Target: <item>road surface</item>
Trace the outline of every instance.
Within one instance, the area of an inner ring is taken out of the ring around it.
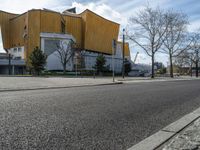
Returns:
[[[145,83],[137,83],[117,85],[113,85],[90,87],[83,87],[75,88],[21,91],[4,92],[0,92],[0,149],[50,149],[84,150],[124,150],[128,148],[154,133],[160,129],[180,118],[184,115],[192,111],[200,106],[200,80],[194,81],[157,82]]]

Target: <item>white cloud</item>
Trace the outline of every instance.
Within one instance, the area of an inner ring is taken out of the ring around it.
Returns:
[[[33,1],[27,0],[3,0],[1,1],[0,10],[11,12],[14,13],[22,13],[30,9],[36,8],[38,9],[48,7],[53,7],[56,1],[57,0],[31,0]]]
[[[73,2],[72,5],[72,7],[76,7],[77,8],[77,12],[79,13],[85,10],[86,9],[88,9],[106,18],[107,19],[114,21],[118,23],[123,24],[127,22],[126,17],[122,16],[119,12],[115,11],[114,9],[107,5],[103,3],[96,3],[90,2],[92,3],[82,4],[77,2]]]
[[[194,32],[200,29],[200,20],[196,20],[196,21],[191,22],[188,29],[189,29],[190,32]]]
[[[148,55],[142,52],[139,52],[138,57],[137,55],[136,62],[134,63],[138,64],[136,63],[141,63],[150,64],[151,62],[151,60],[149,56],[146,56]],[[131,53],[131,57],[134,62],[135,56],[136,58],[136,53],[138,52],[135,51]]]

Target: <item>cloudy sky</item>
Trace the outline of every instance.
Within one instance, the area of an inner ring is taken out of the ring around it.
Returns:
[[[78,14],[86,9],[89,9],[106,18],[112,20],[121,24],[121,28],[126,27],[129,17],[135,15],[138,11],[142,9],[148,4],[152,7],[157,7],[158,5],[162,8],[167,9],[172,9],[184,12],[189,16],[190,23],[189,28],[190,31],[194,31],[200,27],[200,11],[199,7],[200,5],[200,1],[196,0],[139,0],[31,0],[33,1],[25,0],[0,0],[1,2],[0,6],[0,10],[6,11],[14,13],[22,13],[30,9],[35,8],[46,8],[51,9],[62,12],[64,10],[68,8],[74,7],[78,8],[77,9]],[[143,51],[136,47],[131,44],[131,55],[133,59],[137,51],[139,51],[139,56],[136,63],[143,63],[150,64],[150,59]],[[163,61],[167,65],[168,58],[162,54],[157,54],[156,59],[158,61]],[[2,50],[1,34],[0,36],[0,52]]]

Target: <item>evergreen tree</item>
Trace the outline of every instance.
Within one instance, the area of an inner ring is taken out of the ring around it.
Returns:
[[[38,76],[40,74],[43,69],[44,71],[44,65],[45,67],[47,57],[46,54],[43,53],[41,49],[38,48],[40,47],[36,47],[36,49],[35,47],[32,53],[31,53],[29,57],[31,66],[34,71],[35,74],[36,72]]]
[[[105,66],[106,62],[105,55],[104,57],[101,53],[101,55],[98,55],[96,59],[96,62],[95,67],[97,71],[98,74],[103,72],[105,70]]]
[[[128,75],[128,73],[131,71],[132,67],[131,69],[131,64],[126,58],[124,62],[125,74]]]

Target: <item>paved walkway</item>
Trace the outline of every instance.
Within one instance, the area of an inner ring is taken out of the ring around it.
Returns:
[[[120,82],[113,83],[111,78],[103,78],[105,79],[99,78],[71,78],[53,77],[49,78],[39,77],[0,77],[0,91],[9,90],[18,90],[29,89],[48,88],[58,88],[65,87],[84,86],[102,85],[107,84],[115,84]]]
[[[158,78],[152,79],[149,77],[127,77],[124,79],[123,79],[120,77],[116,77],[115,79],[115,83],[113,83],[113,81],[112,77],[100,77],[94,78],[90,77],[84,78],[74,78],[54,77],[7,77],[3,76],[5,77],[0,77],[0,91],[11,90],[17,90],[46,88],[56,88],[80,86],[91,86],[98,85],[113,84],[124,83],[143,82],[148,82],[165,81],[184,80],[193,80],[197,78],[185,77],[180,77],[172,79],[170,78]]]
[[[199,118],[184,130],[174,137],[167,143],[164,145],[163,150],[200,150],[200,118]]]

